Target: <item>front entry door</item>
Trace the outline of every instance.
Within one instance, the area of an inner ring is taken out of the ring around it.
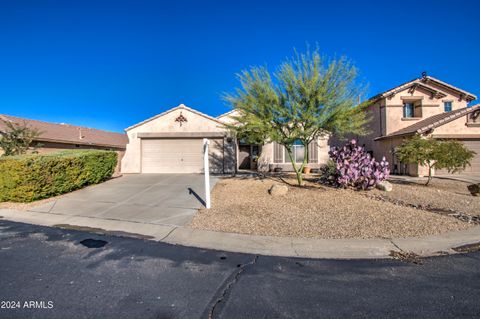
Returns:
[[[239,162],[239,169],[250,169],[251,167],[250,163],[251,163],[250,145],[240,145],[239,148],[238,160]]]

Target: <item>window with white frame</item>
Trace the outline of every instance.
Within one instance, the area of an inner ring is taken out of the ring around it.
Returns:
[[[292,156],[294,157],[295,163],[302,163],[304,159],[304,144],[303,146],[300,140],[296,140],[292,146]],[[285,148],[284,153],[284,162],[287,163],[291,161],[290,158],[289,154]]]
[[[291,163],[289,155],[285,147],[279,143],[273,142],[273,163],[280,164]],[[304,152],[305,148],[300,141],[296,141],[292,146],[292,155],[296,163],[302,163],[304,159]],[[308,145],[309,149],[308,148],[309,157],[308,159],[309,163],[318,163],[318,147],[317,140],[314,140]]]

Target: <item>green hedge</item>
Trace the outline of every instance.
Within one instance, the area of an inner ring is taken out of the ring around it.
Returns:
[[[0,201],[29,202],[69,192],[91,184],[95,184],[104,181],[112,176],[117,163],[117,155],[115,151],[92,150],[71,150],[39,155],[39,154],[0,157]]]

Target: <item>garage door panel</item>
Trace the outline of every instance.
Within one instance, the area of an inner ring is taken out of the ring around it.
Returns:
[[[142,173],[203,173],[203,139],[173,139],[163,138],[161,139],[142,139],[142,145],[141,158],[142,164]],[[211,172],[222,173],[225,168],[223,147],[224,143],[223,139],[210,139],[209,156]]]
[[[202,154],[203,143],[202,139],[144,139],[142,142],[142,173],[201,173],[203,169],[203,158]]]

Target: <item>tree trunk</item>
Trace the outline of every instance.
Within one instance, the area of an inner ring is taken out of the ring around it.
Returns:
[[[432,170],[433,166],[428,165],[428,172],[429,172],[427,181],[425,185],[426,186],[428,186],[432,178]]]
[[[286,149],[290,159],[292,165],[296,174],[297,181],[299,186],[303,186],[303,170],[306,166],[308,162],[309,153],[308,150],[308,144],[305,146],[304,144],[304,158],[302,163],[300,167],[297,169],[296,163],[293,156],[291,148],[285,146],[285,150]]]
[[[302,186],[303,182],[302,169],[304,168],[297,169],[295,161],[293,155],[292,157],[292,152],[290,148],[286,147],[285,147],[289,156],[290,160],[296,174],[297,181],[299,186]]]

